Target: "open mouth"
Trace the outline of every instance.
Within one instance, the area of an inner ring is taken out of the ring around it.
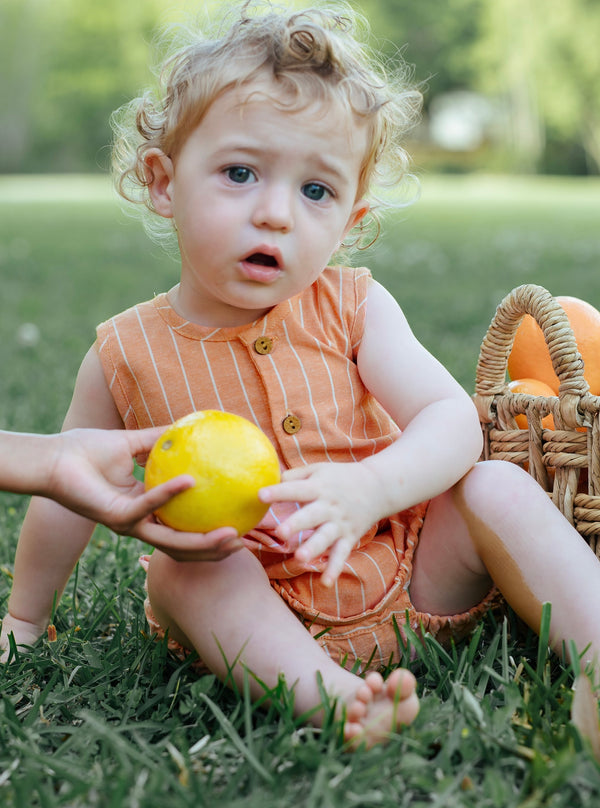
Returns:
[[[279,268],[279,262],[275,256],[260,252],[252,254],[245,259],[248,263],[275,268]]]

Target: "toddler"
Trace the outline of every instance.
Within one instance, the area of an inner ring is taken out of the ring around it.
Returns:
[[[510,463],[478,461],[482,444],[477,414],[467,393],[415,338],[398,304],[366,269],[328,265],[342,245],[360,237],[380,180],[404,177],[408,163],[401,143],[418,107],[418,94],[406,87],[401,75],[388,77],[355,38],[348,9],[292,11],[244,2],[227,28],[191,40],[169,60],[158,97],[148,94],[134,102],[134,131],[120,130],[116,151],[120,190],[128,199],[144,203],[177,240],[181,269],[177,285],[99,325],[97,341],[83,360],[65,425],[136,429],[166,424],[196,409],[235,411],[260,426],[276,446],[284,473],[281,484],[262,489],[260,497],[271,506],[263,522],[243,539],[244,548],[216,560],[183,563],[158,550],[147,560],[149,624],[181,649],[194,649],[207,667],[222,679],[242,682],[247,671],[255,698],[283,675],[294,692],[295,710],[317,724],[323,719],[320,684],[335,701],[349,745],[377,743],[417,715],[416,684],[411,672],[396,668],[384,682],[377,668],[398,661],[403,625],[444,638],[468,632],[500,591],[520,616],[538,630],[543,601],[552,601],[551,641],[556,650],[571,639],[586,662],[595,662],[599,639],[594,605],[600,598],[600,566],[593,553],[530,476]],[[27,636],[44,631],[56,593],[61,592],[94,527],[52,502],[34,499],[23,526],[9,607],[19,642],[19,620]]]

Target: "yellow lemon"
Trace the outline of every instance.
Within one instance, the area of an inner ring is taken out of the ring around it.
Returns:
[[[269,507],[258,499],[258,492],[262,487],[280,482],[280,467],[275,449],[264,433],[247,419],[228,412],[206,410],[193,413],[178,420],[166,430],[153,447],[148,458],[145,474],[145,485],[148,489],[181,474],[188,474],[196,478],[195,486],[177,495],[155,512],[162,522],[178,530],[205,533],[220,527],[233,526],[242,536],[258,524]]]

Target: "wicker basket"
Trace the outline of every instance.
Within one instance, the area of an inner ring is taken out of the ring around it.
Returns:
[[[583,374],[583,362],[567,317],[560,305],[543,287],[529,284],[516,288],[500,303],[482,344],[477,367],[474,399],[484,434],[484,458],[506,460],[523,466],[551,496],[555,504],[600,557],[600,397],[591,395]],[[507,364],[517,327],[524,314],[532,315],[542,329],[560,385],[558,397],[534,396],[509,392],[506,379]],[[528,421],[528,429],[517,429],[514,415],[525,413]],[[555,430],[542,428],[541,419],[548,414],[553,414]]]

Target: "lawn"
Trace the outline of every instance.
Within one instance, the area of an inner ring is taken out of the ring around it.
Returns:
[[[382,748],[349,755],[339,743],[339,727],[333,721],[317,732],[292,718],[291,694],[282,683],[268,707],[251,705],[245,692],[231,693],[209,676],[199,678],[147,636],[143,612],[143,574],[136,561],[142,545],[98,528],[56,612],[57,642],[43,641],[0,672],[0,804],[22,808],[154,806],[289,806],[441,806],[514,807],[596,805],[600,799],[600,770],[569,722],[572,674],[509,613],[490,616],[471,639],[447,650],[428,640],[410,664],[418,678],[423,707],[416,723]],[[600,308],[600,182],[587,180],[424,177],[420,202],[383,220],[384,236],[360,258],[396,296],[420,338],[471,392],[479,345],[497,304],[512,287],[528,281],[544,285],[553,293],[580,296]],[[6,178],[0,178],[0,272],[2,279],[0,330],[0,429],[47,432],[59,429],[81,358],[93,340],[95,325],[110,315],[177,282],[177,264],[149,242],[138,223],[123,217],[104,178]],[[0,494],[0,610],[8,595],[15,546],[26,498]]]

